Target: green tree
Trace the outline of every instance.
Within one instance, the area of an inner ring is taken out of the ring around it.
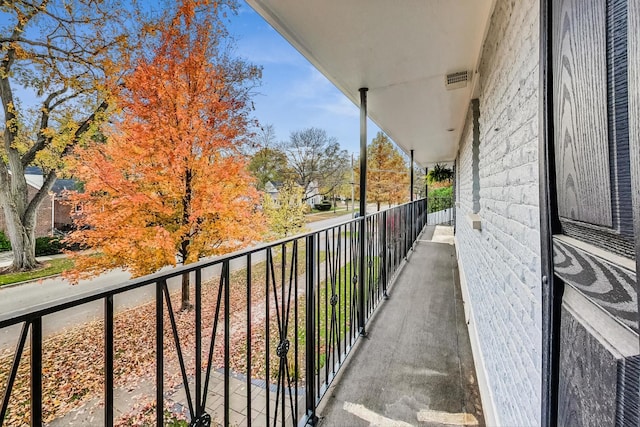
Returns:
[[[36,267],[35,250],[35,226],[37,210],[54,184],[58,172],[63,166],[63,160],[73,147],[90,138],[105,115],[109,102],[106,82],[116,79],[131,50],[129,34],[135,31],[139,41],[144,33],[126,28],[134,23],[123,16],[126,10],[118,1],[82,0],[69,1],[59,0],[0,0],[0,97],[2,105],[3,135],[0,157],[0,199],[13,252],[12,270],[28,270]],[[24,171],[28,165],[39,165],[44,171],[44,183],[33,197],[29,197]]]
[[[248,167],[249,171],[256,180],[256,185],[259,190],[263,190],[266,183],[270,181],[273,183],[281,183],[291,176],[291,171],[289,167],[286,154],[276,148],[264,147],[256,152],[252,157]]]
[[[291,133],[289,141],[281,144],[281,149],[286,153],[295,182],[305,190],[304,200],[306,200],[316,195],[310,192],[311,184],[315,182],[321,191],[320,195],[332,195],[335,189],[343,183],[343,178],[348,167],[348,152],[341,148],[336,138],[328,136],[325,130],[311,127],[300,131],[295,131]]]
[[[286,183],[280,189],[276,200],[273,200],[271,196],[266,193],[263,197],[263,212],[267,218],[267,222],[271,231],[274,236],[279,238],[286,237],[300,233],[304,230],[305,220],[305,203],[303,202],[304,192],[303,188],[294,183]]]
[[[349,169],[345,170],[343,174],[340,178],[340,184],[336,186],[334,190],[334,194],[341,197],[345,199],[347,206],[347,210],[352,202],[348,202],[351,198],[352,194],[352,171],[350,167]]]

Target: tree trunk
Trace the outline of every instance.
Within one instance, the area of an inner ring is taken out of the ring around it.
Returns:
[[[55,172],[48,172],[41,187],[30,201],[28,198],[28,186],[24,174],[24,170],[18,160],[12,159],[12,170],[18,171],[9,178],[6,168],[0,171],[0,200],[5,216],[6,225],[12,247],[13,259],[11,269],[15,271],[22,271],[31,270],[39,266],[35,256],[35,245],[36,239],[35,234],[37,210],[47,195],[55,180]]]
[[[16,271],[22,271],[35,269],[39,265],[35,257],[35,219],[29,222],[32,224],[23,224],[19,217],[15,215],[7,215],[5,210],[6,224],[12,248],[13,260],[11,270]]]
[[[189,287],[190,281],[189,277],[189,273],[183,273],[182,277],[181,298],[181,311],[189,310],[193,307],[190,303]]]
[[[4,213],[7,232],[11,244],[13,256],[13,261],[11,267],[11,271],[23,271],[35,269],[38,265],[35,255],[35,231],[37,200],[30,207],[26,200],[26,181],[22,183],[15,179],[12,183],[18,190],[14,193],[10,187],[4,185],[0,193],[0,199]]]
[[[183,206],[182,219],[182,225],[189,225],[189,214],[191,210],[192,185],[192,171],[187,167],[185,171],[184,181],[185,185],[185,192],[182,201]],[[189,301],[189,273],[184,273],[182,276],[182,298],[181,311],[190,310],[192,306]],[[180,252],[182,259],[183,265],[187,263],[189,258],[190,237],[185,237],[181,243]],[[189,159],[185,159],[186,164],[188,165]]]

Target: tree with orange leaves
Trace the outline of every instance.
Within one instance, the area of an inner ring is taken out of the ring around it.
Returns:
[[[82,213],[74,219],[78,230],[69,235],[68,242],[95,249],[95,253],[75,255],[75,268],[67,275],[73,280],[98,274],[109,269],[123,268],[138,276],[151,273],[165,266],[193,262],[203,257],[232,251],[257,241],[264,220],[256,210],[259,199],[240,148],[249,140],[250,110],[250,91],[260,77],[260,69],[229,55],[227,36],[222,20],[230,4],[204,0],[181,0],[165,18],[154,47],[139,59],[132,73],[126,77],[117,98],[120,110],[114,123],[104,130],[106,141],[91,144],[75,151],[75,176],[84,183],[84,191],[71,195],[70,202],[82,207]],[[189,277],[183,275],[182,309],[189,308]]]

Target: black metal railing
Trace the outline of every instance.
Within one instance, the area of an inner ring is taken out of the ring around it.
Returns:
[[[49,316],[95,302],[103,301],[102,319],[97,326],[102,331],[101,358],[93,362],[101,365],[103,391],[87,391],[63,398],[84,400],[102,395],[104,425],[114,426],[115,389],[131,386],[122,372],[122,341],[133,341],[136,345],[136,362],[155,387],[148,415],[160,427],[173,412],[183,410],[191,426],[250,424],[256,419],[268,425],[298,425],[316,423],[316,407],[364,329],[364,325],[384,298],[427,220],[426,203],[423,199],[325,229],[173,269],[12,313],[0,314],[0,332],[22,324],[14,352],[5,360],[4,389],[0,410],[0,425],[11,425],[16,418],[38,426],[58,416],[43,378],[64,374],[51,371],[42,350],[56,337],[43,339],[43,323]],[[192,296],[195,308],[187,312],[177,312],[171,302],[181,296],[176,287],[183,274],[189,274],[193,283]],[[127,311],[119,310],[115,301],[141,289],[148,289],[149,302]],[[136,314],[146,310],[151,318],[148,328]],[[28,387],[28,400],[14,403],[12,395],[27,395],[26,390],[18,389]],[[363,230],[366,236],[364,253],[360,250]],[[25,411],[24,417],[10,417],[17,411]],[[29,359],[28,367],[20,366],[23,359]],[[90,340],[92,333],[78,334]],[[123,326],[137,323],[123,332]],[[76,373],[82,382],[81,367]]]

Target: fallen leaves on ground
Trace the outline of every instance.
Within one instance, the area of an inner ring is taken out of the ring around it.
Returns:
[[[281,257],[274,251],[274,267],[267,292],[267,272],[265,261],[252,265],[251,291],[251,377],[257,379],[267,379],[267,347],[269,352],[269,377],[273,383],[278,376],[279,360],[276,350],[280,341],[278,313],[283,324],[283,313],[288,313],[287,339],[291,342],[289,358],[293,375],[293,357],[296,340],[298,344],[298,387],[304,384],[304,277],[305,267],[304,247],[298,251],[297,270],[291,275],[292,258],[287,256],[283,297]],[[92,400],[103,396],[104,380],[104,329],[102,321],[93,321],[52,337],[43,343],[42,367],[43,397],[43,418],[47,424]],[[154,383],[156,364],[156,334],[155,301],[133,308],[114,315],[114,383],[116,389],[136,390],[143,381]],[[247,375],[247,270],[243,269],[230,274],[230,321],[230,369],[242,375]],[[29,424],[30,396],[29,347],[22,356],[4,424],[9,427]],[[215,278],[202,285],[202,362],[205,370],[210,346],[220,284],[219,278]],[[164,308],[164,382],[165,396],[169,395],[183,383],[175,344],[166,304]],[[190,382],[195,374],[195,316],[192,310],[175,313],[178,336]],[[129,412],[117,420],[117,426],[143,425],[155,416],[155,403],[135,403]],[[224,367],[224,296],[221,304],[212,362],[213,372]],[[0,356],[0,384],[3,390],[12,364],[13,353],[6,353]],[[171,301],[175,311],[179,306],[180,292],[171,293]],[[290,277],[298,277],[298,286],[289,288]],[[295,297],[297,293],[297,332],[295,326]],[[273,278],[277,281],[274,293]]]

